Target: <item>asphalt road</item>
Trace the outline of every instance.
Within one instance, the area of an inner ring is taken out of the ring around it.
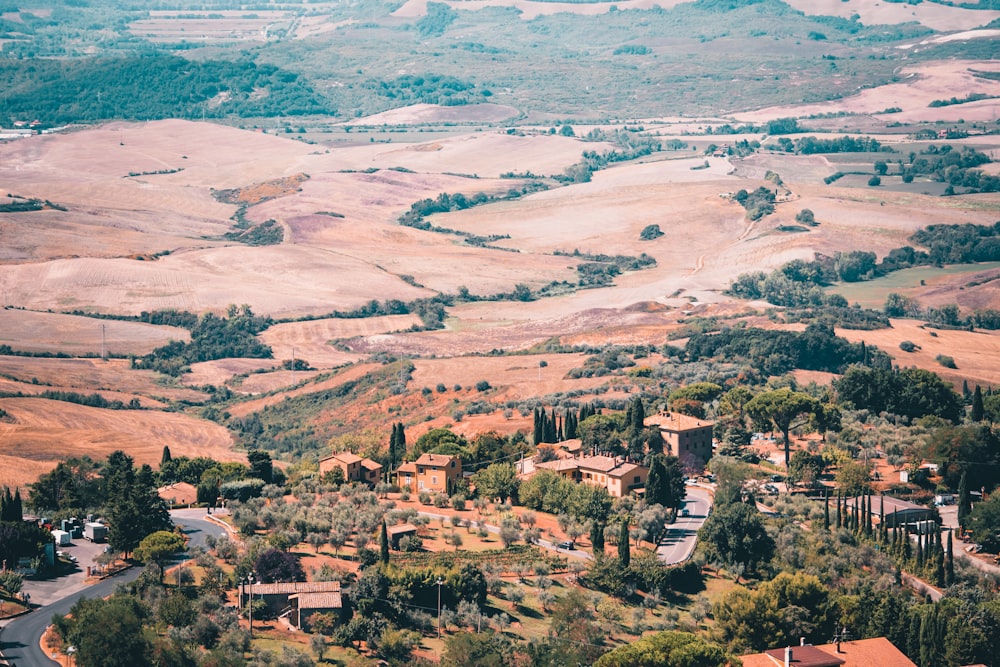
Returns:
[[[682,562],[688,559],[694,551],[697,541],[697,533],[706,520],[712,507],[712,495],[708,490],[696,486],[688,485],[684,508],[688,511],[688,516],[678,516],[675,522],[667,527],[667,533],[661,540],[657,550],[660,560],[667,564],[674,564]]]
[[[31,613],[8,622],[0,631],[0,653],[15,667],[50,667],[57,664],[42,651],[39,644],[41,636],[50,623],[53,616],[66,614],[77,600],[84,598],[104,597],[112,594],[117,585],[127,583],[138,577],[142,568],[133,568],[97,584],[71,593],[62,599],[36,609]],[[205,519],[205,510],[176,510],[170,513],[175,522],[190,539],[190,546],[203,546],[207,535],[221,536],[226,532],[223,527]]]

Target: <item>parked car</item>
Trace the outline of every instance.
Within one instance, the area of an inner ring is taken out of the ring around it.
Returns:
[[[575,543],[571,541],[565,541],[558,543],[557,548],[569,550],[575,549]]]
[[[682,508],[680,511],[680,516],[685,517],[691,516],[690,515],[690,511],[686,508]]]

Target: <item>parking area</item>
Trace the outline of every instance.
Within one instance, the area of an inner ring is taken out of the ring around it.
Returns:
[[[95,565],[95,560],[104,550],[107,544],[99,543],[92,543],[83,539],[75,539],[68,545],[60,546],[56,549],[76,559],[76,569],[57,577],[41,579],[29,578],[24,581],[23,591],[29,595],[31,603],[43,605],[49,604],[85,587],[86,569]]]

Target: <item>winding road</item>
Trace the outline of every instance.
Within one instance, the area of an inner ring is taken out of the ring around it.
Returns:
[[[712,495],[707,489],[692,485],[688,485],[684,508],[688,512],[688,516],[678,516],[675,522],[667,527],[667,531],[657,547],[657,552],[660,560],[669,565],[680,563],[690,558],[697,544],[697,533],[708,517],[712,506]]]
[[[0,630],[0,654],[12,665],[19,667],[50,667],[58,664],[43,652],[39,640],[55,614],[65,615],[78,599],[110,596],[117,585],[130,582],[139,576],[142,568],[133,568],[99,583],[74,592],[55,602],[38,608],[30,613],[7,622]],[[173,510],[171,514],[174,521],[190,539],[189,546],[203,546],[208,535],[220,536],[226,534],[226,530],[220,525],[206,519],[205,509]],[[26,589],[30,592],[30,582]]]

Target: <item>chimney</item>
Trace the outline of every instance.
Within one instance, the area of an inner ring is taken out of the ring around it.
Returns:
[[[806,644],[805,637],[801,637],[800,640],[800,646],[805,646]]]
[[[784,667],[790,667],[793,660],[793,651],[791,647],[786,647],[785,650]]]

